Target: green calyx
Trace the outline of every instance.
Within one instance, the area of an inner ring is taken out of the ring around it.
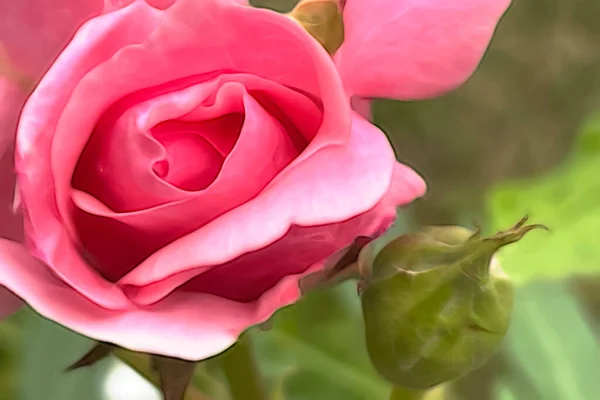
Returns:
[[[403,235],[391,242],[376,256],[367,275],[363,277],[361,298],[365,323],[365,329],[368,352],[375,367],[385,378],[396,385],[415,388],[428,388],[459,377],[484,364],[498,348],[509,326],[513,302],[513,286],[493,256],[502,247],[518,241],[530,230],[546,227],[539,225],[527,225],[525,218],[511,228],[489,237],[481,237],[481,233],[455,226],[426,227],[418,233]]]
[[[342,8],[339,0],[301,0],[292,11],[288,14],[292,19],[296,21],[331,54],[334,54],[341,45],[344,39],[344,27],[342,13]]]

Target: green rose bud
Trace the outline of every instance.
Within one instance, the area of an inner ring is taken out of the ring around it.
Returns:
[[[457,378],[479,367],[487,361],[498,348],[508,328],[513,304],[513,285],[493,255],[502,247],[519,240],[529,231],[542,225],[525,225],[525,218],[512,228],[487,238],[461,227],[428,227],[417,233],[400,236],[385,246],[375,258],[361,284],[361,298],[365,323],[366,343],[371,360],[380,374],[395,385],[423,389]]]

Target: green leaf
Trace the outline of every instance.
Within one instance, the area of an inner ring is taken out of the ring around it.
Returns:
[[[31,311],[25,311],[22,337],[23,343],[22,356],[19,372],[19,400],[38,400],[42,399],[53,400],[102,400],[102,383],[106,366],[106,361],[101,361],[93,366],[69,372],[65,371],[67,367],[77,360],[93,346],[94,342],[54,323],[44,319]]]
[[[365,348],[361,313],[355,283],[348,283],[333,289],[312,293],[295,305],[279,311],[274,317],[272,329],[266,332],[254,331],[253,338],[257,349],[262,370],[274,387],[283,384],[283,390],[279,389],[278,397],[283,397],[287,400],[328,400],[332,399],[359,400],[385,399],[389,395],[390,387],[374,371],[369,361]]]
[[[579,400],[600,399],[600,379],[598,379],[598,363],[600,352],[597,342],[576,301],[560,282],[540,282],[518,289],[516,307],[512,325],[505,343],[510,363],[519,369],[533,384],[536,392],[541,400]],[[526,395],[518,393],[517,385],[511,389],[515,398],[533,400],[530,393]]]
[[[491,219],[491,228],[498,229],[510,225],[527,214],[531,217],[531,221],[547,225],[550,229],[551,233],[537,232],[532,234],[517,245],[503,250],[500,254],[500,260],[503,267],[516,283],[524,284],[535,279],[546,278],[562,278],[569,275],[600,273],[600,247],[597,242],[600,235],[600,136],[600,117],[589,123],[583,130],[572,153],[563,164],[546,174],[535,178],[502,184],[491,191],[488,197],[488,208]]]

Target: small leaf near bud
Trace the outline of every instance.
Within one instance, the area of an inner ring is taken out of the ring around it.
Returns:
[[[361,299],[363,309],[367,347],[374,366],[388,380],[396,385],[420,389],[428,388],[457,378],[479,367],[491,357],[499,346],[509,326],[514,296],[512,284],[493,255],[502,247],[517,241],[534,228],[547,228],[541,225],[526,225],[525,217],[512,228],[489,237],[481,237],[481,233],[455,226],[428,227],[417,233],[402,235],[385,246],[375,258],[363,279]]]
[[[334,54],[341,45],[344,39],[344,28],[341,7],[339,0],[301,0],[296,7],[287,15],[296,21],[327,50],[330,54]]]

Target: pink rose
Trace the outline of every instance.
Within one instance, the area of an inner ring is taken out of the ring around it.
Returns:
[[[435,59],[437,63],[452,62],[452,67],[432,68],[434,52],[426,56],[407,38],[391,43],[378,41],[400,29],[402,4],[415,8],[410,1],[376,3],[392,9],[380,9],[365,0],[348,0],[345,11],[347,40],[334,60],[293,20],[274,12],[250,7],[237,0],[180,0],[151,2],[111,1],[105,3],[104,14],[87,21],[53,63],[52,59],[30,61],[18,46],[6,46],[11,62],[34,79],[52,63],[22,110],[16,141],[15,162],[27,247],[19,243],[19,218],[6,216],[11,233],[0,232],[0,282],[41,314],[87,336],[137,350],[196,360],[213,355],[232,345],[243,330],[268,318],[274,311],[299,299],[298,279],[322,268],[327,259],[353,242],[356,237],[380,234],[394,221],[396,207],[424,194],[424,181],[409,168],[397,163],[385,135],[367,120],[351,111],[349,97],[395,96],[399,98],[440,93],[461,83],[474,69],[507,2],[479,7],[479,1],[461,1],[456,14],[441,1],[427,2],[426,10],[402,34],[420,34],[439,18],[459,18],[472,38],[455,47],[448,36],[432,50],[450,59]],[[14,181],[11,152],[5,152],[0,197],[5,215],[12,207]],[[89,0],[90,8],[73,14],[73,28],[102,8]],[[0,150],[12,148],[14,131],[8,124],[0,139]],[[371,23],[364,24],[357,17],[361,7],[370,9]],[[68,36],[57,35],[51,55],[61,49]],[[386,59],[398,62],[397,51],[406,69],[392,68]],[[405,70],[421,66],[424,77]]]

